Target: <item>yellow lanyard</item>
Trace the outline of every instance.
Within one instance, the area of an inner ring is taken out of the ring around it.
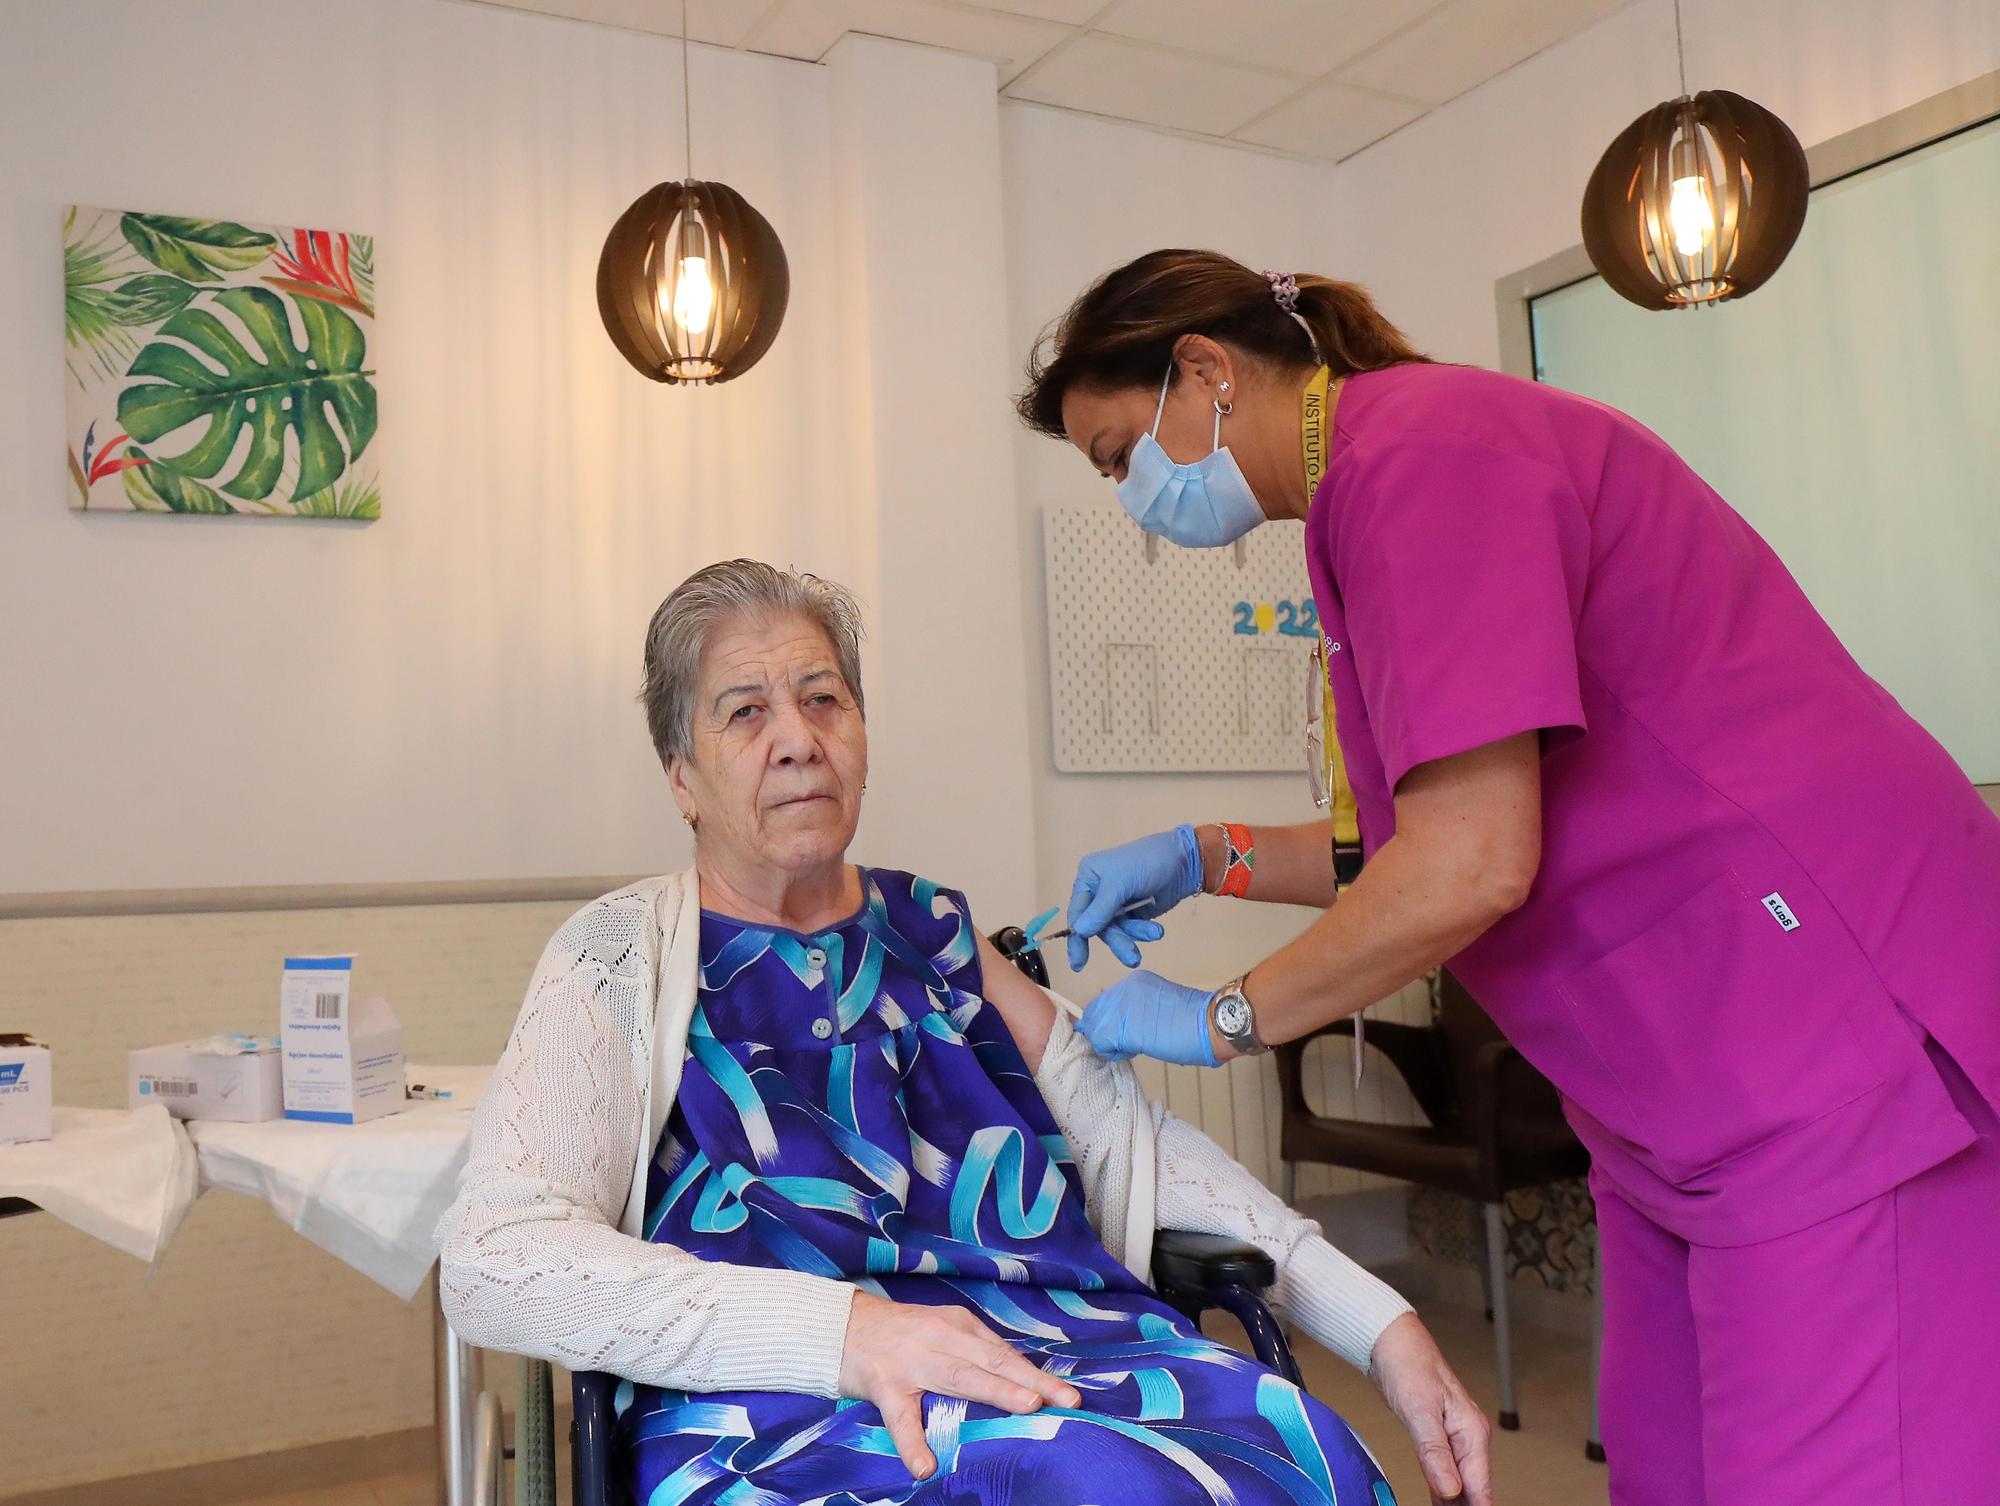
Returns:
[[[1342,384],[1331,382],[1329,368],[1322,366],[1308,383],[1302,396],[1302,450],[1308,498],[1315,496],[1328,465],[1333,419]],[[1334,700],[1329,676],[1322,672],[1324,772],[1336,848],[1360,846],[1357,805],[1336,736]],[[1323,630],[1316,662],[1323,670],[1328,644]]]
[[[1360,841],[1357,806],[1335,731],[1335,707],[1328,668],[1331,646],[1323,627],[1314,657],[1324,696],[1321,728],[1325,763],[1323,787],[1328,793],[1337,881],[1343,873],[1350,882],[1358,867]],[[1331,422],[1343,384],[1330,382],[1330,370],[1322,366],[1307,385],[1302,398],[1302,452],[1309,500],[1315,494],[1329,462]],[[1365,1009],[1355,1013],[1352,1040],[1352,1084],[1357,1091],[1362,1083],[1365,1054]]]

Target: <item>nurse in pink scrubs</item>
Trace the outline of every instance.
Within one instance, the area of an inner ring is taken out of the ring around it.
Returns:
[[[1199,890],[1323,909],[1301,937],[1222,988],[1135,971],[1096,999],[1082,1025],[1100,1053],[1206,1064],[1270,1047],[1365,1006],[1446,961],[1561,1095],[1591,1153],[1606,1282],[1602,1420],[1616,1506],[1946,1506],[2000,1501],[2000,822],[1945,751],[1856,665],[1764,541],[1660,439],[1622,413],[1542,385],[1423,359],[1351,284],[1257,272],[1211,252],[1157,251],[1111,273],[1083,294],[1037,353],[1020,407],[1029,425],[1082,449],[1144,528],[1187,545],[1224,545],[1267,518],[1299,518],[1367,864],[1337,902],[1325,826],[1187,825],[1082,861],[1069,919],[1133,966],[1162,912]]]

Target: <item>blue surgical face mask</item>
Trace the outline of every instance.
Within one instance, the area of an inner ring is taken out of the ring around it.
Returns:
[[[1139,437],[1128,460],[1126,477],[1116,485],[1120,503],[1145,532],[1156,534],[1185,547],[1217,547],[1231,543],[1267,519],[1231,452],[1218,441],[1223,410],[1217,407],[1211,455],[1189,465],[1172,461],[1156,438],[1172,373],[1171,364],[1161,391],[1152,431]]]

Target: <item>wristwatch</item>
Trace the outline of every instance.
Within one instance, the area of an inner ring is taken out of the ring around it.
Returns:
[[[1212,994],[1209,1003],[1209,1016],[1219,1034],[1238,1054],[1247,1055],[1261,1054],[1271,1049],[1256,1036],[1254,1009],[1243,988],[1245,977],[1239,977]]]

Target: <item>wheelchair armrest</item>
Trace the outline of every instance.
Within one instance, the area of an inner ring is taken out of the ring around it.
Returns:
[[[1275,1266],[1269,1254],[1250,1243],[1228,1236],[1167,1229],[1158,1231],[1154,1241],[1152,1273],[1157,1290],[1172,1303],[1177,1295],[1195,1298],[1207,1297],[1226,1287],[1240,1287],[1255,1291],[1267,1290],[1275,1281]]]
[[[1204,1310],[1217,1307],[1237,1318],[1259,1360],[1295,1385],[1304,1384],[1282,1327],[1261,1294],[1275,1282],[1275,1265],[1270,1256],[1258,1247],[1233,1237],[1167,1229],[1155,1233],[1152,1277],[1158,1296],[1197,1325]]]

